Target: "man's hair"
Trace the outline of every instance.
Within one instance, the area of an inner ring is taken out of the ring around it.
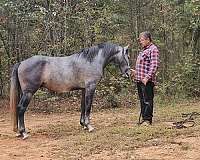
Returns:
[[[142,33],[141,31],[140,36],[144,36],[146,40],[148,37],[151,43],[152,40],[151,35],[151,33],[149,31],[145,31],[143,32]]]

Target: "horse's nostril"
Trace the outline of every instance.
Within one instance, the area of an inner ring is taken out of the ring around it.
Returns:
[[[127,73],[125,73],[121,75],[123,76],[121,77],[125,78],[129,78],[131,76]]]
[[[126,74],[128,76],[130,76],[131,72],[130,73],[130,69],[126,69],[125,75]]]

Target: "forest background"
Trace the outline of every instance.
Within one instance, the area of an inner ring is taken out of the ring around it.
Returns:
[[[157,101],[160,104],[176,102],[186,99],[198,99],[200,95],[200,0],[14,0],[0,0],[0,96],[2,99],[9,98],[10,73],[12,65],[34,55],[62,56],[66,56],[83,48],[90,47],[99,43],[106,42],[111,42],[119,44],[123,46],[130,44],[130,50],[129,48],[131,66],[133,67],[138,53],[140,49],[137,40],[139,33],[146,30],[152,33],[154,43],[159,47],[161,61],[158,76],[158,85],[156,89]],[[130,81],[121,78],[117,68],[110,64],[105,71],[105,75],[101,82],[98,86],[96,92],[96,98],[103,102],[98,102],[101,106],[109,106],[113,107],[122,106],[133,106],[137,98],[136,85]],[[58,99],[72,97],[76,99],[80,97],[78,90],[71,93],[57,94],[41,89],[33,98],[38,102],[43,101],[58,102]]]

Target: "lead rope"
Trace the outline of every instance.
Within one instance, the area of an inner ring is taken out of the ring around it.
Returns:
[[[200,113],[196,112],[191,112],[193,113],[182,113],[182,118],[185,118],[186,116],[186,119],[181,121],[175,122],[173,124],[173,128],[177,128],[178,129],[192,127],[197,124],[196,123],[194,120],[197,116],[200,116]],[[189,123],[187,122],[192,123],[188,126],[187,126],[183,124]]]

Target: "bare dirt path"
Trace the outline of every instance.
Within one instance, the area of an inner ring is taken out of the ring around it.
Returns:
[[[7,114],[2,117],[2,121],[0,123],[0,129],[1,127],[0,136],[0,159],[2,160],[21,159],[34,160],[38,160],[45,159],[43,160],[51,159],[54,157],[54,153],[57,150],[53,150],[59,148],[59,142],[52,137],[47,137],[49,136],[44,134],[46,133],[40,133],[39,134],[39,129],[48,127],[48,125],[54,124],[58,124],[66,120],[67,116],[55,115],[42,115],[28,114],[26,120],[26,125],[27,125],[31,135],[29,139],[25,140],[24,141],[19,138],[15,138],[15,133],[11,131],[11,127],[10,125],[11,123],[9,119],[9,114]],[[33,133],[35,132],[34,131],[38,132],[38,133]]]
[[[179,138],[170,143],[163,145],[156,146],[144,147],[136,150],[136,154],[137,154],[144,159],[167,160],[199,160],[200,158],[200,137],[184,137],[180,138],[179,136]]]

